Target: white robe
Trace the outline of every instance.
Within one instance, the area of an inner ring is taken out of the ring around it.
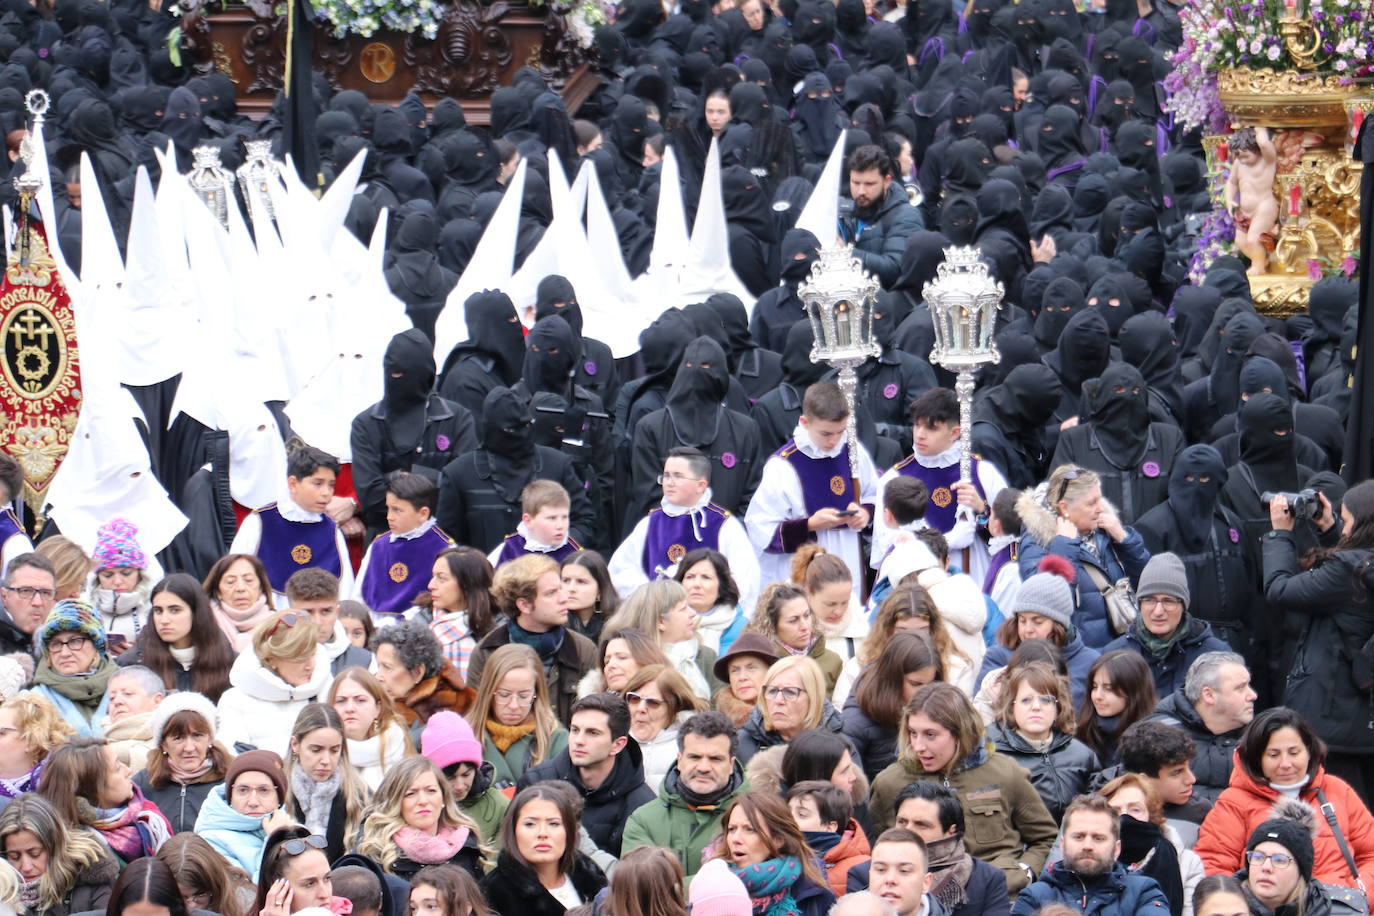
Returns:
[[[757,555],[743,524],[737,515],[731,514],[719,528],[716,549],[727,558],[732,576],[740,594],[739,605],[749,611],[756,605],[760,587],[760,573]],[[624,539],[611,557],[608,567],[611,578],[623,599],[649,580],[643,568],[642,557],[650,516],[644,516],[636,525],[628,537]],[[695,509],[702,509],[711,501],[712,492],[709,487],[695,506],[683,507],[669,503],[666,499],[661,501],[662,512],[671,517],[677,517]]]
[[[809,517],[799,477],[788,460],[774,455],[768,459],[763,470],[760,484],[751,501],[744,519],[745,527],[758,555],[762,584],[789,580],[792,554],[769,553],[765,551],[776,535],[778,526],[785,521]],[[858,595],[863,579],[863,558],[861,553],[859,532],[846,527],[815,532],[819,545],[840,557],[850,568],[854,582],[854,593]],[[875,500],[878,476],[872,460],[862,445],[858,445],[859,489],[862,503],[872,505]],[[815,447],[805,429],[799,425],[794,432],[797,449],[807,457],[817,459],[836,456],[843,449],[844,442],[828,453]]]

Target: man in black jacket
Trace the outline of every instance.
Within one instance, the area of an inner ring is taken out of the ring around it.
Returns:
[[[1211,805],[1228,785],[1233,764],[1233,754],[1244,728],[1253,719],[1256,694],[1250,685],[1250,674],[1241,655],[1230,652],[1208,652],[1197,659],[1189,669],[1184,687],[1162,699],[1151,718],[1180,728],[1192,738],[1197,747],[1197,755],[1192,766],[1196,779],[1193,795]]]
[[[2,590],[3,612],[0,616],[0,652],[6,653],[21,652],[33,654],[33,635],[47,617],[55,602],[56,592],[56,574],[52,563],[45,557],[36,553],[25,553],[14,558],[6,571]]]
[[[637,741],[629,736],[630,712],[624,700],[614,693],[600,693],[581,698],[572,707],[567,748],[556,757],[530,768],[519,781],[518,790],[545,780],[562,780],[577,790],[583,800],[582,825],[599,849],[620,858],[623,832],[630,813],[656,797],[646,784],[641,751]]]
[[[878,145],[866,145],[858,148],[849,156],[848,169],[853,211],[839,221],[842,241],[854,243],[853,253],[867,271],[872,273],[886,289],[898,278],[907,238],[924,227],[920,212],[910,204],[903,183],[893,181],[895,170],[891,157]]]

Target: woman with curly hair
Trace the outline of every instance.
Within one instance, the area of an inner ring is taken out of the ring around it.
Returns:
[[[377,677],[395,704],[396,710],[409,726],[412,746],[418,747],[420,734],[429,716],[443,708],[465,713],[471,704],[473,692],[464,682],[457,670],[445,657],[439,641],[432,631],[419,621],[405,621],[384,627],[373,637],[372,648],[376,656]]]
[[[533,649],[523,645],[507,645],[497,649],[488,660],[476,698],[467,717],[475,738],[482,746],[484,761],[493,765],[493,784],[499,789],[515,785],[530,766],[555,757],[566,748],[568,736],[550,707],[543,667]]]
[[[388,872],[408,881],[425,866],[449,864],[459,866],[478,879],[484,872],[480,832],[476,824],[459,810],[448,783],[440,769],[426,757],[417,755],[407,758],[388,772],[366,813],[357,843],[357,852],[372,859]]]
[[[75,732],[47,700],[33,694],[23,693],[0,704],[0,808],[22,793],[37,791],[45,762],[54,748],[69,741]]]

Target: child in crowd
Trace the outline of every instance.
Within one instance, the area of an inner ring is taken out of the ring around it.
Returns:
[[[569,524],[571,501],[569,494],[559,483],[549,480],[537,479],[526,485],[521,494],[522,517],[515,532],[506,536],[501,544],[487,556],[494,569],[523,555],[534,553],[544,554],[561,563],[563,559],[582,548],[569,534]]]
[[[376,631],[370,609],[360,601],[350,599],[339,602],[339,620],[350,643],[358,648],[368,648]]]
[[[915,532],[927,526],[924,517],[929,498],[928,489],[920,479],[911,476],[901,475],[888,480],[882,489],[883,497],[881,518],[883,527],[889,531],[884,552],[884,558],[896,544],[911,540]],[[878,558],[875,568],[880,567],[882,558]],[[876,537],[873,551],[879,549]]]
[[[416,597],[427,588],[434,562],[439,553],[456,545],[435,523],[434,513],[438,497],[436,485],[424,475],[398,471],[387,480],[385,498],[388,533],[377,536],[368,548],[352,595],[371,609],[376,626],[401,619],[402,613],[414,605]]]
[[[845,895],[847,875],[851,867],[870,860],[870,845],[863,829],[853,817],[853,803],[847,793],[829,781],[807,779],[792,786],[786,796],[789,808],[809,847],[818,855],[826,872],[828,883],[837,896]]]
[[[1018,546],[1022,533],[1021,521],[1016,509],[1016,503],[1021,491],[1009,487],[1004,489],[992,500],[988,523],[990,538],[987,549],[991,559],[982,583],[982,590],[999,608],[1008,608],[1014,605],[1021,581],[1018,565],[1016,561]]]
[[[243,519],[228,552],[256,555],[264,565],[278,606],[286,606],[285,593],[286,582],[295,571],[307,568],[321,568],[339,577],[342,592],[351,594],[354,586],[354,575],[344,537],[337,523],[325,513],[334,495],[340,464],[335,457],[318,448],[304,446],[288,455],[287,499],[258,509]]]
[[[154,582],[149,572],[147,557],[137,541],[137,528],[126,519],[116,518],[99,528],[92,563],[95,572],[90,585],[90,602],[99,612],[113,654],[118,654],[137,640],[147,622],[150,606],[150,592]]]

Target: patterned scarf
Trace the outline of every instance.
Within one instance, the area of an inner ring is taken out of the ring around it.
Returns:
[[[343,772],[338,766],[324,782],[316,782],[297,764],[291,768],[289,776],[293,796],[304,816],[305,825],[314,835],[325,836],[334,800],[340,788]]]
[[[928,867],[933,879],[929,894],[952,912],[968,902],[966,887],[971,877],[973,862],[965,847],[962,834],[943,838],[927,845]]]
[[[78,815],[82,823],[98,831],[109,846],[122,860],[129,862],[154,852],[140,831],[140,816],[151,807],[135,784],[133,788],[133,796],[125,806],[112,808],[97,808],[83,798],[77,800]]]
[[[14,798],[27,792],[36,791],[47,758],[39,762],[31,771],[19,777],[11,779],[5,778],[0,778],[0,797],[7,798]]]
[[[800,911],[791,893],[791,887],[803,873],[800,860],[794,856],[785,856],[742,867],[731,866],[731,871],[741,880],[750,896],[755,916],[800,916]]]

